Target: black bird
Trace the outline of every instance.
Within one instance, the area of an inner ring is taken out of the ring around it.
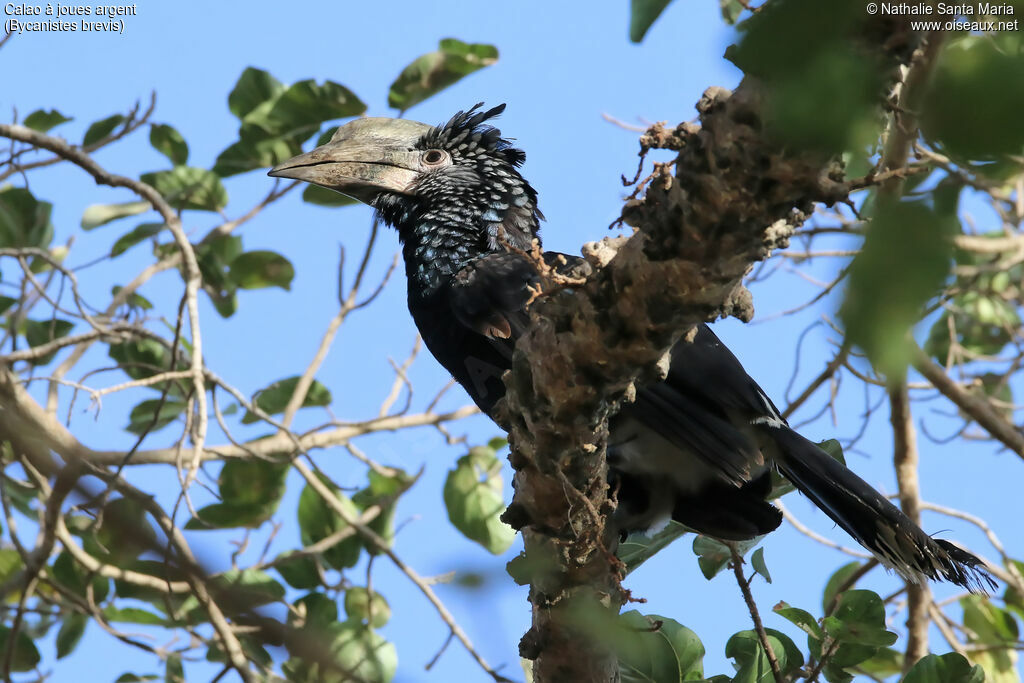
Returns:
[[[409,310],[429,350],[488,415],[505,392],[501,374],[510,367],[513,344],[529,322],[524,309],[538,276],[534,264],[514,250],[527,251],[539,236],[537,193],[518,171],[526,156],[487,122],[505,110],[503,105],[484,111],[479,104],[436,127],[404,119],[361,118],[340,127],[329,143],[277,165],[269,175],[302,180],[335,190],[374,207],[384,221],[398,230],[407,273]],[[700,325],[692,343],[679,342],[673,349],[667,379],[642,388],[612,421],[608,461],[619,504],[613,522],[621,533],[649,529],[671,518],[701,533],[727,540],[749,539],[776,529],[782,513],[766,499],[771,489],[770,470],[775,469],[885,565],[909,580],[944,579],[975,591],[993,583],[977,557],[944,540],[933,539],[866,482],[790,428],[765,393],[706,325]],[[581,259],[547,252],[544,260],[574,264]]]

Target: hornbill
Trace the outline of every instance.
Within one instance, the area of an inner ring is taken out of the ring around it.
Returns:
[[[526,156],[488,122],[504,110],[504,104],[484,111],[479,104],[437,127],[404,119],[360,118],[340,127],[328,143],[273,167],[270,176],[297,179],[331,189],[374,207],[383,221],[397,229],[407,272],[409,309],[427,347],[487,415],[494,416],[494,406],[505,392],[501,374],[511,366],[512,347],[529,322],[525,309],[539,275],[534,262],[524,254],[539,237],[537,193],[518,171]],[[680,341],[672,350],[666,379],[646,386],[611,420],[608,458],[610,483],[618,504],[612,522],[620,533],[649,529],[671,518],[696,531],[724,540],[744,540],[772,531],[781,523],[782,513],[766,499],[771,489],[771,470],[776,470],[883,563],[909,580],[942,579],[976,591],[991,582],[978,558],[947,541],[931,538],[875,489],[790,427],[769,398],[707,325],[701,324],[691,342]],[[551,265],[576,263],[582,259],[548,252],[543,257]]]

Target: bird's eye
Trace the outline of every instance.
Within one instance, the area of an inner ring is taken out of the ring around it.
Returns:
[[[425,164],[432,165],[438,165],[445,161],[447,157],[446,153],[440,150],[434,149],[426,151],[422,156],[422,159]]]

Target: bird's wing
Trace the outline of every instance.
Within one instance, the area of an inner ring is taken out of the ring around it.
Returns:
[[[541,282],[536,265],[529,257],[517,252],[494,251],[473,260],[461,268],[452,281],[447,298],[453,312],[460,323],[477,333],[490,338],[509,339],[513,342],[529,323],[526,305],[534,296],[534,287]],[[546,264],[560,274],[565,274],[585,263],[581,257],[546,251],[542,256]]]
[[[481,335],[492,338],[508,339],[513,338],[513,323],[519,323],[525,315],[525,306],[532,296],[530,287],[539,280],[537,270],[529,259],[517,253],[507,252],[491,252],[468,263],[457,273],[451,284],[448,298],[451,308],[459,322]]]
[[[727,481],[740,485],[750,480],[755,469],[763,469],[764,461],[753,430],[745,427],[760,422],[784,422],[771,402],[733,355],[706,325],[701,324],[692,343],[682,342],[673,347],[669,372],[665,381],[644,386],[638,391],[635,403],[622,407],[623,415],[634,420],[637,428],[650,430],[676,448],[660,449],[664,454],[695,455]],[[515,341],[530,323],[525,307],[532,295],[531,286],[540,281],[534,263],[522,254],[510,252],[492,252],[467,264],[457,275],[451,287],[449,300],[456,317],[462,324],[482,337],[468,346],[486,345],[491,352],[498,346],[509,361]],[[582,258],[555,252],[544,252],[546,264],[564,274],[579,268],[585,262]],[[508,363],[496,369],[497,379]],[[666,466],[671,471],[672,463],[651,463]]]
[[[679,448],[679,457],[696,456],[733,484],[741,485],[764,468],[765,461],[753,425],[762,423],[781,425],[786,424],[772,403],[735,357],[705,324],[700,324],[692,343],[680,342],[672,349],[669,370],[665,381],[641,387],[634,404],[624,407],[621,412]]]

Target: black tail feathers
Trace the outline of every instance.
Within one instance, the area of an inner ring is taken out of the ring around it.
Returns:
[[[980,559],[950,542],[931,538],[898,508],[854,473],[819,449],[815,444],[786,427],[767,427],[779,447],[776,463],[780,472],[842,528],[877,558],[885,566],[895,570],[908,581],[920,583],[926,579],[950,581],[973,592],[993,591],[996,587]]]

